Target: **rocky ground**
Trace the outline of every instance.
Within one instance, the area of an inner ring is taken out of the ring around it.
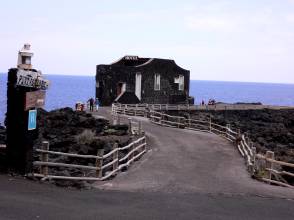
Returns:
[[[34,145],[34,149],[42,147],[42,141],[49,141],[50,145],[50,150],[55,151],[82,154],[97,155],[98,149],[104,149],[105,154],[113,149],[114,143],[118,143],[119,147],[127,145],[132,140],[128,133],[128,125],[110,125],[108,120],[102,118],[98,119],[95,118],[90,114],[83,112],[78,112],[74,111],[70,108],[64,108],[48,112],[42,109],[38,109],[38,126],[39,136]],[[53,175],[72,176],[91,176],[95,177],[95,171],[82,171],[76,168],[50,167],[49,170],[49,174]],[[91,166],[95,166],[95,159],[86,159],[62,156],[50,155],[48,160],[51,162],[57,162]],[[74,182],[76,181],[53,181],[53,183],[62,186],[66,186],[83,187],[88,185],[85,181]],[[5,128],[0,128],[0,144],[5,142]],[[35,161],[39,160],[40,155],[35,152],[34,159]],[[39,172],[39,168],[35,168],[35,172]]]

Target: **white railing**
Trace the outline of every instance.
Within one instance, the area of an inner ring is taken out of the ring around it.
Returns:
[[[211,121],[211,117],[207,119],[203,119],[199,120],[187,118],[179,116],[175,116],[169,115],[165,113],[151,109],[146,108],[143,115],[149,117],[150,121],[155,124],[163,126],[171,127],[188,129],[192,130],[208,132],[216,134],[222,137],[235,144],[240,154],[245,160],[246,165],[251,175],[261,179],[266,182],[289,187],[293,188],[294,186],[288,183],[283,176],[289,176],[293,177],[294,175],[292,172],[283,171],[283,166],[294,168],[294,164],[284,162],[280,161],[274,160],[274,153],[268,150],[265,155],[259,154],[256,153],[256,148],[251,140],[245,134],[241,134],[240,130],[233,130],[229,124],[225,126],[214,123]],[[133,111],[134,113],[137,109],[135,105],[120,105],[115,104],[113,107],[113,113],[120,114],[120,112],[123,112],[122,114],[127,114],[127,112],[124,112],[122,110],[127,106],[129,111],[128,112]],[[164,109],[163,104],[158,106],[163,110],[167,110],[169,108]],[[156,105],[152,105],[156,108],[159,107]]]
[[[99,149],[96,155],[84,155],[52,151],[49,150],[49,142],[43,142],[42,149],[36,149],[36,152],[40,153],[40,161],[35,161],[32,165],[39,167],[39,173],[34,173],[34,176],[37,177],[43,178],[43,180],[50,179],[77,180],[84,180],[93,181],[104,180],[114,175],[121,170],[128,167],[133,162],[141,157],[146,151],[147,144],[145,135],[132,142],[126,146],[122,147],[118,147],[118,143],[114,144],[112,151],[104,155],[104,149]],[[69,163],[49,162],[49,155],[54,155],[61,156],[78,158],[91,160],[95,159],[95,166],[82,165]],[[88,170],[88,172],[84,172],[84,176],[79,177],[75,176],[58,176],[49,174],[49,167],[54,167],[77,168],[81,170]]]
[[[242,104],[227,104],[205,105],[201,105],[179,104],[126,104],[114,103],[112,106],[113,110],[116,109],[118,113],[123,114],[142,116],[144,116],[146,109],[150,110],[159,111],[166,111],[187,110],[232,110],[261,109],[269,108],[274,109],[287,109],[291,107],[283,106],[276,106],[264,105]]]

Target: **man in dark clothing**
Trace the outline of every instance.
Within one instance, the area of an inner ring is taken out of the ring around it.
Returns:
[[[90,111],[94,112],[93,111],[94,103],[94,99],[92,98],[90,98],[89,101],[90,107]]]

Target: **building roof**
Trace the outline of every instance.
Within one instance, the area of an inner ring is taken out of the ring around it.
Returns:
[[[145,66],[151,63],[156,60],[160,61],[173,63],[180,68],[187,71],[187,70],[177,65],[174,60],[169,59],[155,58],[144,58],[137,56],[131,55],[127,55],[110,64],[111,65],[129,66],[132,67],[140,67]]]

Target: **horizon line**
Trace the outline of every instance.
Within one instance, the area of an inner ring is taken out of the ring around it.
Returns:
[[[294,82],[291,83],[287,82],[278,82],[254,81],[245,81],[227,80],[220,80],[202,79],[195,79],[191,78],[190,81],[198,81],[215,82],[221,82],[238,83],[251,83],[268,84],[277,84],[290,85],[294,85]],[[88,75],[70,74],[47,74],[47,73],[43,75],[47,75],[62,76],[84,77],[95,77],[95,73],[94,75]],[[7,74],[7,72],[0,72],[0,74]]]

